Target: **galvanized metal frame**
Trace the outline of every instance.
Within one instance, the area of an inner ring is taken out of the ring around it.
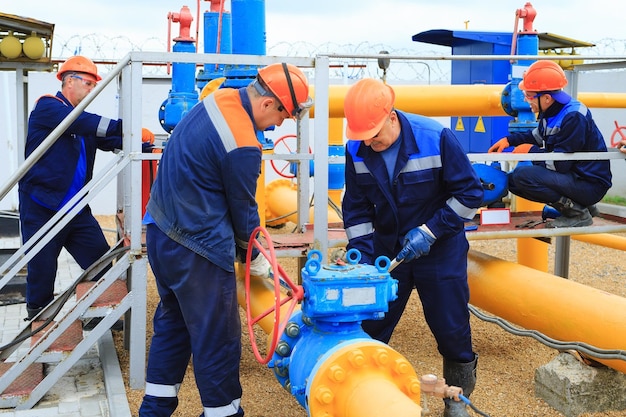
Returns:
[[[306,116],[297,126],[299,137],[297,154],[289,156],[299,164],[298,175],[298,222],[301,227],[308,223],[309,175],[308,161],[313,158],[315,169],[314,193],[318,208],[314,212],[314,248],[328,251],[328,218],[326,206],[328,199],[328,158],[329,74],[330,60],[346,58],[410,60],[476,60],[517,59],[517,56],[452,56],[448,57],[373,55],[322,55],[312,58],[236,55],[142,52],[130,52],[105,78],[83,102],[77,106],[67,119],[52,132],[37,151],[22,164],[18,170],[0,190],[0,199],[4,198],[22,176],[107,84],[119,77],[121,101],[120,116],[125,121],[123,151],[117,160],[112,163],[111,172],[122,172],[118,189],[118,207],[124,214],[124,233],[130,240],[130,252],[104,278],[108,282],[115,273],[126,273],[130,292],[113,314],[107,316],[95,330],[105,331],[119,317],[126,312],[129,325],[125,334],[130,352],[129,386],[133,389],[141,389],[144,385],[145,366],[146,302],[146,283],[148,260],[142,247],[141,198],[141,161],[159,159],[160,155],[141,153],[141,127],[142,67],[144,63],[184,62],[201,64],[206,63],[252,65],[266,65],[277,62],[288,62],[301,67],[315,68],[316,103],[314,127],[314,155],[308,155],[309,139],[309,120]],[[93,179],[80,194],[89,194],[80,202],[85,204],[99,191],[103,182],[110,181],[114,175],[104,174]],[[587,154],[551,155],[549,159],[601,159],[618,159],[618,154],[598,155]],[[505,160],[509,156],[486,154],[469,155],[476,160]],[[624,60],[624,57],[577,57],[583,59]],[[553,234],[569,236],[572,231],[554,229]],[[100,331],[93,331],[87,343],[96,341]],[[536,233],[536,231],[517,231],[514,237],[524,237],[524,233]],[[40,342],[33,351],[38,353],[47,342]],[[59,232],[60,227],[48,227],[51,233]],[[544,56],[528,57],[524,59],[550,59]],[[536,156],[524,155],[524,159],[535,160]],[[18,95],[18,100],[25,101],[26,94]],[[0,288],[9,280],[10,276],[0,282]],[[60,334],[62,326],[58,325],[54,330]],[[565,255],[559,255],[560,262],[564,263]],[[500,238],[500,236],[482,236],[482,238]],[[6,379],[0,379],[0,389]],[[93,291],[93,300],[98,297]],[[51,380],[44,385],[49,387]],[[22,79],[21,86],[26,84]]]

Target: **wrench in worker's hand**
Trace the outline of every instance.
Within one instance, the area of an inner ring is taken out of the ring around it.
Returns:
[[[390,272],[394,270],[399,264],[403,262],[403,259],[398,261],[394,258],[390,263],[388,270],[388,272]]]

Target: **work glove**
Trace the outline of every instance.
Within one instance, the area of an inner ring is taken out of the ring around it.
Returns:
[[[263,278],[269,278],[272,272],[271,269],[271,265],[267,259],[263,254],[259,253],[255,259],[250,262],[249,268],[250,272],[250,276],[255,276]]]
[[[510,147],[511,146],[509,142],[507,137],[504,137],[499,140],[488,149],[488,153],[495,152],[501,152],[506,148]]]
[[[436,239],[424,224],[411,230],[405,235],[403,248],[396,257],[396,261],[404,261],[409,262],[429,253],[431,245],[435,242]]]
[[[348,261],[346,257],[347,252],[345,248],[341,247],[342,248],[336,248],[332,250],[330,257],[330,263],[340,264],[344,264],[348,263]]]
[[[146,128],[142,128],[142,143],[148,143],[153,146],[155,138],[153,132]]]
[[[512,152],[513,153],[529,153],[531,149],[534,145],[533,144],[525,143],[515,147]]]

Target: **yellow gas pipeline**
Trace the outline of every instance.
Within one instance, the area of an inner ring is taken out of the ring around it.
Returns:
[[[602,233],[598,234],[574,235],[570,237],[574,240],[606,247],[619,250],[626,251],[626,238],[624,237],[606,233]]]
[[[534,329],[554,339],[570,342],[578,341],[603,349],[611,349],[626,350],[626,302],[626,298],[615,295],[540,271],[471,250],[468,256],[468,274],[470,290],[470,303],[480,308],[526,329]],[[626,374],[626,361],[593,358],[605,365]]]
[[[501,105],[501,98],[505,85],[492,85],[476,84],[474,85],[397,85],[393,86],[396,96],[395,107],[404,111],[417,113],[433,117],[458,116],[507,116]],[[593,108],[626,108],[626,93],[606,93],[582,92],[576,97],[588,107]],[[345,94],[350,86],[344,85],[334,85],[329,87],[329,117],[344,118],[343,106]],[[315,108],[310,109],[310,116],[314,117]],[[311,93],[314,98],[314,88]]]

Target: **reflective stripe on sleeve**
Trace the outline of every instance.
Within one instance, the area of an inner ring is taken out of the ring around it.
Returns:
[[[165,385],[146,382],[145,395],[149,395],[155,397],[165,397],[169,398],[176,397],[180,388],[180,383],[173,385]]]
[[[96,136],[99,137],[106,137],[106,135],[111,119],[105,117],[101,117],[100,121],[98,124],[96,131]]]
[[[227,152],[229,152],[237,148],[237,144],[234,136],[227,122],[216,103],[214,95],[210,95],[202,101],[209,116],[212,121],[217,132]]]
[[[345,230],[348,240],[368,235],[374,232],[373,224],[370,222],[359,224],[346,228]]]
[[[455,197],[451,197],[451,198],[447,200],[446,204],[458,215],[462,218],[470,220],[476,215],[477,209],[473,208],[469,208],[460,203]]]
[[[239,398],[232,401],[229,405],[218,407],[203,407],[205,417],[227,417],[235,414],[238,412],[241,400],[240,398]]]

